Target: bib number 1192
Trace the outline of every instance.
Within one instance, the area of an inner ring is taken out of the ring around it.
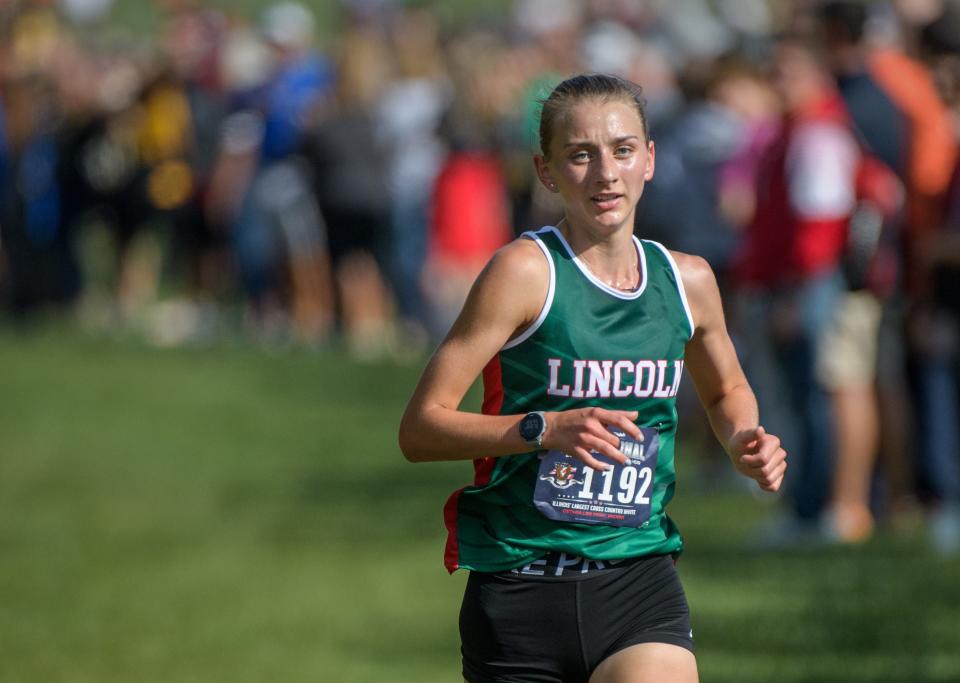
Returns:
[[[641,526],[651,517],[651,500],[659,451],[659,433],[655,429],[641,428],[643,439],[638,442],[617,429],[610,431],[620,439],[620,451],[630,459],[626,464],[611,463],[601,455],[595,454],[597,459],[612,465],[610,469],[600,472],[596,471],[569,455],[560,451],[550,451],[542,455],[535,488],[533,501],[538,510],[548,518],[560,521],[619,526]]]
[[[617,502],[623,504],[650,505],[650,499],[648,493],[653,480],[653,469],[648,466],[638,468],[632,465],[626,465],[621,468],[618,479],[616,492],[614,492],[614,470],[607,470],[599,473],[601,480],[595,493],[593,489],[596,471],[588,467],[584,468],[582,485],[577,494],[578,499],[585,500],[597,500],[603,502]]]

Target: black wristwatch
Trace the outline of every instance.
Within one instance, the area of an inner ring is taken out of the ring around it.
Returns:
[[[519,424],[519,430],[521,437],[531,449],[542,450],[542,440],[547,428],[545,414],[541,411],[536,411],[528,414],[523,418]]]

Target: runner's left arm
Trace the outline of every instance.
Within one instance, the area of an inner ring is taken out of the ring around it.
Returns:
[[[778,437],[767,433],[759,423],[759,413],[756,398],[744,374],[726,327],[718,286],[711,268],[703,258],[672,252],[680,270],[695,326],[694,333],[686,348],[685,363],[715,433],[737,470],[743,475],[755,480],[763,491],[777,491],[781,486],[786,468],[786,455]]]

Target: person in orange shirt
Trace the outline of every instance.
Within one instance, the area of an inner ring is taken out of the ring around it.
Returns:
[[[944,200],[957,159],[957,144],[949,112],[940,98],[931,73],[927,67],[893,46],[885,46],[871,51],[869,58],[870,71],[877,82],[907,117],[910,143],[905,171],[906,191],[906,228],[909,241],[920,239],[939,226],[943,219]]]

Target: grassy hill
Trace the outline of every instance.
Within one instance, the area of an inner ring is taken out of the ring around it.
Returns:
[[[430,9],[446,25],[463,25],[468,22],[497,20],[508,17],[512,6],[511,0],[488,0],[478,3],[467,0],[419,0],[414,4]],[[136,35],[155,34],[159,23],[164,15],[163,4],[146,0],[114,0],[108,21],[113,27],[124,29]],[[344,20],[344,3],[339,0],[297,0],[312,10],[316,19],[316,31],[322,42],[326,43],[335,38]],[[255,21],[266,8],[275,3],[270,0],[203,0],[199,4],[205,7],[221,9],[231,14],[249,18]]]
[[[440,509],[447,494],[470,479],[470,464],[410,465],[396,449],[395,425],[420,368],[356,364],[333,352],[267,352],[237,345],[161,351],[132,342],[60,332],[0,333],[0,681],[303,681],[424,683],[459,680],[457,613],[465,575],[447,576],[441,565],[443,534]],[[736,487],[703,487],[691,463],[681,464],[679,493],[672,510],[687,538],[688,550],[679,564],[689,595],[703,681],[749,681],[960,681],[960,561],[931,555],[922,538],[881,536],[862,548],[759,554],[741,550],[751,531],[772,509]]]

